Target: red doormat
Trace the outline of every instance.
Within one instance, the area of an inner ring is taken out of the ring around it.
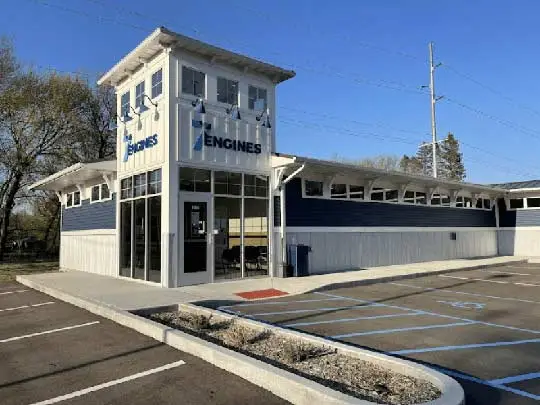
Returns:
[[[263,290],[258,290],[245,292],[235,293],[235,295],[237,295],[245,299],[251,300],[252,299],[259,299],[264,298],[277,297],[281,296],[288,295],[288,293],[275,289],[267,289]]]

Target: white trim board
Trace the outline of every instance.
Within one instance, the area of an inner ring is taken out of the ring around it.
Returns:
[[[61,236],[82,236],[89,235],[87,236],[108,235],[116,235],[117,230],[118,229],[115,228],[111,229],[95,229],[85,230],[67,231],[63,231],[61,232]]]
[[[540,231],[540,226],[519,226],[517,227],[503,227],[499,228],[499,230],[506,231]]]
[[[286,229],[287,233],[291,232],[296,233],[386,233],[423,232],[469,232],[492,231],[496,231],[497,227],[287,227]]]

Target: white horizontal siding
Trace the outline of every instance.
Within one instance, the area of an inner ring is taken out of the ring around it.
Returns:
[[[449,232],[434,231],[376,232],[287,232],[287,244],[302,244],[310,246],[312,250],[309,256],[309,263],[310,273],[325,273],[337,271],[370,267],[430,261],[497,255],[497,231],[493,229],[485,230],[463,231],[454,229],[457,235],[457,240],[451,240]]]
[[[116,231],[113,229],[95,229],[97,230],[61,232],[60,267],[66,269],[83,271],[102,275],[117,276],[117,255],[118,253]]]
[[[519,227],[517,228],[502,228],[498,231],[499,251],[501,255],[530,256],[540,256],[540,227]]]

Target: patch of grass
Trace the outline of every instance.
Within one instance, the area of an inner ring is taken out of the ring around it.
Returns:
[[[0,283],[5,282],[11,282],[15,281],[15,276],[17,275],[39,273],[55,271],[59,270],[59,263],[56,261],[37,261],[33,262],[9,263],[0,263]]]

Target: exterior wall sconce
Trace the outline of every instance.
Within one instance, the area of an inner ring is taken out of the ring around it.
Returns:
[[[192,106],[194,107],[196,113],[203,114],[205,114],[205,110],[204,103],[202,98],[198,98],[197,100],[192,102]]]
[[[241,120],[241,117],[239,108],[237,104],[232,104],[231,106],[226,109],[226,113],[229,114],[231,119],[236,120]]]
[[[265,117],[265,118],[262,124],[262,126],[267,128],[270,129],[271,127],[270,117],[269,108],[267,108],[266,111],[260,112],[262,113],[258,116],[256,118],[257,121],[261,121],[264,115]]]

